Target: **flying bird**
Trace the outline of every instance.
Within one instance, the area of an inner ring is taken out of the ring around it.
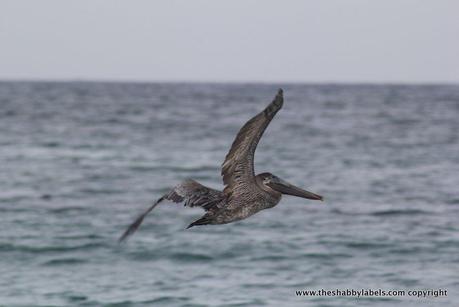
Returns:
[[[261,112],[248,121],[239,131],[222,165],[221,173],[225,187],[222,191],[207,187],[192,179],[187,179],[176,186],[156,201],[132,223],[119,239],[120,242],[124,240],[138,229],[144,218],[162,201],[167,200],[177,203],[183,203],[188,207],[201,207],[206,213],[200,218],[189,225],[187,229],[194,226],[207,225],[226,224],[244,219],[264,209],[272,208],[278,204],[283,194],[314,200],[323,200],[322,196],[302,189],[291,184],[273,174],[266,172],[255,175],[254,170],[254,156],[257,145],[267,127],[276,114],[283,107],[283,92],[280,88],[273,101]]]

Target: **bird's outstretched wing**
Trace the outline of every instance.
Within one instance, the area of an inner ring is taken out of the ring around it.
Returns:
[[[184,202],[184,205],[190,207],[201,207],[205,210],[208,211],[221,202],[224,197],[222,192],[205,186],[192,179],[187,179],[173,188],[169,193],[163,196],[164,199],[170,200],[177,203]]]
[[[145,218],[158,204],[164,200],[169,200],[177,203],[184,202],[184,205],[190,207],[202,207],[204,210],[208,211],[215,207],[222,202],[224,198],[224,194],[220,191],[207,187],[191,179],[188,179],[177,185],[167,193],[160,198],[155,202],[131,224],[119,239],[119,243],[123,241],[137,230]]]
[[[222,169],[221,173],[225,186],[224,193],[230,199],[250,192],[250,186],[255,184],[254,163],[254,156],[257,145],[265,130],[277,112],[282,108],[283,102],[283,92],[280,88],[273,101],[261,112],[246,123],[239,131],[222,165]]]

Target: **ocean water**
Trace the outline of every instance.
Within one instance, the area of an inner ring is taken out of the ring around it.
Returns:
[[[459,306],[459,86],[238,84],[162,84],[1,82],[0,91],[0,306],[402,306]],[[239,128],[270,102],[278,87],[284,87],[285,103],[262,138],[256,154],[256,172],[269,171],[295,184],[325,196],[324,203],[286,196],[276,208],[263,211],[243,221],[227,225],[184,228],[203,213],[199,208],[186,208],[178,204],[166,204],[156,208],[128,243],[119,245],[117,239],[132,220],[154,200],[184,178],[193,178],[214,188],[222,188],[220,166]],[[405,295],[393,297],[297,296],[296,290],[429,290],[447,289],[447,296],[419,298]]]

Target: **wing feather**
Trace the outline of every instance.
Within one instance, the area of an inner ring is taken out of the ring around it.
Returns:
[[[184,202],[184,205],[190,207],[201,207],[207,211],[211,209],[214,206],[218,204],[223,200],[224,196],[222,192],[205,186],[191,179],[189,179],[184,181],[176,186],[168,193],[163,198],[177,203]]]
[[[225,186],[224,192],[230,199],[235,196],[248,193],[249,186],[255,184],[254,163],[254,156],[257,145],[267,127],[277,112],[282,108],[283,102],[283,91],[280,89],[272,102],[261,112],[248,121],[239,131],[223,163],[221,172]]]
[[[169,200],[177,203],[184,202],[184,205],[190,207],[201,207],[206,211],[212,210],[214,208],[218,209],[225,204],[224,199],[225,197],[223,192],[207,187],[191,179],[188,179],[177,185],[167,193],[152,204],[148,209],[138,216],[134,222],[129,226],[119,239],[120,243],[137,231],[144,219],[158,204],[164,200]]]

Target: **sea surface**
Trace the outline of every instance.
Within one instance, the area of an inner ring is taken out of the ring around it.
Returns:
[[[459,85],[410,85],[206,84],[0,82],[0,306],[377,306],[459,306]],[[193,178],[211,187],[222,189],[220,166],[239,128],[269,103],[280,86],[285,90],[285,105],[268,128],[257,149],[256,172],[269,171],[290,182],[325,196],[324,203],[286,196],[276,207],[234,224],[184,228],[203,214],[200,209],[167,203],[155,209],[133,237],[124,244],[118,244],[117,239],[138,214],[184,178]],[[448,295],[442,297],[384,296],[363,297],[341,296],[296,296],[296,290],[446,290]]]

